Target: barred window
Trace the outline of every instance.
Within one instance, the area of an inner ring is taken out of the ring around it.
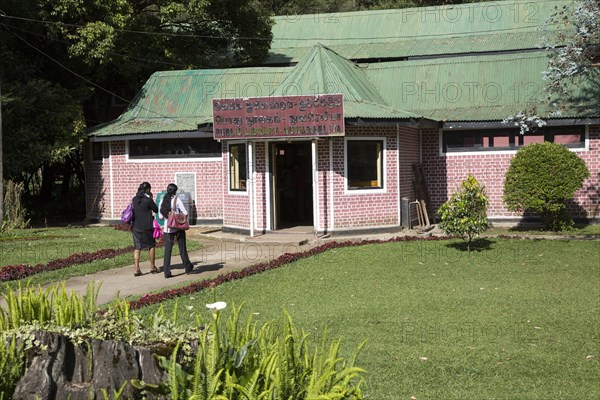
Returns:
[[[515,150],[523,146],[534,143],[552,142],[565,145],[570,148],[585,148],[585,129],[581,126],[569,126],[567,127],[556,127],[544,128],[532,133],[528,133],[521,135],[519,131],[511,129],[482,131],[478,130],[444,131],[442,139],[443,149],[443,153],[479,151],[492,151]]]

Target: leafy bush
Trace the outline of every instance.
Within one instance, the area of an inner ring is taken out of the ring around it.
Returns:
[[[2,377],[10,377],[9,385],[0,386],[0,400],[4,395],[10,397],[16,383],[24,372],[25,355],[28,349],[35,347],[33,332],[43,330],[60,332],[78,344],[92,338],[124,341],[139,345],[151,345],[156,349],[174,349],[170,359],[157,355],[169,376],[167,381],[159,386],[133,380],[134,386],[146,393],[157,392],[174,399],[200,399],[227,400],[257,398],[284,399],[289,400],[309,398],[351,400],[362,399],[363,370],[354,366],[360,347],[351,359],[347,360],[339,355],[340,340],[330,342],[324,333],[320,342],[313,346],[309,344],[309,334],[295,328],[287,312],[282,327],[269,322],[260,327],[249,317],[245,324],[240,323],[241,308],[234,308],[230,318],[222,324],[220,312],[213,308],[212,320],[205,324],[199,315],[196,319],[196,326],[186,329],[177,327],[174,323],[177,319],[177,304],[171,317],[166,317],[162,308],[147,320],[130,313],[129,302],[117,299],[105,312],[100,312],[96,305],[97,287],[89,284],[86,296],[67,292],[64,283],[44,290],[30,286],[5,293],[6,306],[0,306],[0,370]],[[4,338],[14,334],[21,344],[17,350],[16,342],[6,345]],[[111,395],[117,399],[125,385],[124,381],[122,388]]]
[[[488,200],[486,196],[484,187],[478,182],[474,176],[469,175],[466,180],[462,182],[460,191],[453,194],[449,200],[440,207],[437,214],[441,217],[440,227],[444,232],[454,235],[458,235],[467,242],[467,248],[470,252],[470,246],[474,237],[486,230],[488,226],[487,215]]]
[[[514,157],[506,174],[503,199],[508,209],[512,211],[521,212],[529,211],[540,215],[548,227],[554,231],[565,230],[573,226],[573,221],[566,209],[566,202],[573,197],[574,193],[583,186],[584,181],[590,174],[583,160],[575,154],[562,145],[547,142],[542,144],[532,144],[519,149]]]

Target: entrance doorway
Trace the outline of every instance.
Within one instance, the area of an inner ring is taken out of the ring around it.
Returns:
[[[297,142],[271,142],[272,200],[272,218],[274,230],[289,228],[297,226],[313,226],[313,203],[312,165],[311,142],[305,141]]]

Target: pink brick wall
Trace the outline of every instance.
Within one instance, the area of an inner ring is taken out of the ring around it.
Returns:
[[[466,155],[458,155],[440,156],[439,139],[439,132],[435,130],[423,130],[423,161],[425,165],[428,183],[428,187],[434,211],[438,209],[458,187],[468,174],[472,174],[485,186],[490,202],[488,214],[490,218],[508,218],[521,216],[510,212],[504,206],[502,200],[504,177],[510,162],[514,154],[487,154],[477,153]],[[600,218],[599,206],[600,196],[600,126],[591,126],[589,130],[589,150],[576,152],[586,163],[590,172],[591,176],[584,184],[584,188],[576,193],[573,204],[570,205],[570,211],[574,217]]]
[[[229,192],[228,161],[229,157],[227,141],[223,141],[223,148],[222,169],[224,172],[223,179],[221,183],[221,188],[223,207],[223,225],[227,227],[249,229],[250,227],[250,198],[248,191],[240,192]],[[247,175],[247,179],[250,180],[251,176]]]
[[[118,220],[122,211],[134,195],[140,183],[144,181],[150,182],[155,194],[165,189],[169,183],[175,182],[175,173],[196,173],[196,201],[197,219],[202,220],[221,220],[223,213],[222,209],[223,199],[219,189],[223,184],[222,161],[178,161],[174,163],[150,161],[138,162],[126,162],[125,141],[110,142],[110,157],[104,158],[103,162],[90,162],[91,156],[88,151],[86,158],[86,188],[87,214],[89,218],[95,218],[107,220]],[[109,170],[112,163],[112,178]]]
[[[254,222],[255,224],[255,229],[259,232],[264,232],[269,225],[268,220],[269,218],[267,204],[268,199],[267,184],[267,156],[268,146],[265,146],[265,142],[256,142],[254,146],[254,161],[256,173],[254,178],[255,196],[255,200],[256,208],[255,212],[256,218]]]
[[[339,231],[355,229],[396,226],[400,224],[398,212],[400,197],[409,197],[412,201],[414,197],[412,186],[412,164],[419,161],[419,134],[417,129],[389,127],[359,127],[347,126],[346,136],[363,138],[384,137],[386,149],[384,183],[385,191],[375,191],[371,193],[348,193],[345,189],[346,184],[344,159],[345,143],[344,138],[335,138],[328,140],[318,140],[317,145],[317,174],[314,184],[318,194],[318,229],[323,232]],[[398,178],[398,169],[400,169],[400,184]],[[330,159],[330,144],[332,159]]]
[[[382,127],[359,127],[347,126],[347,137],[385,137],[386,165],[384,179],[385,192],[353,194],[345,192],[344,163],[344,138],[323,139],[317,142],[317,173],[313,183],[318,193],[318,228],[326,232],[399,225],[398,212],[400,197],[406,197],[414,201],[412,165],[420,161],[419,131],[410,128]],[[223,141],[223,158],[218,161],[179,161],[175,163],[155,162],[126,162],[125,141],[111,142],[110,153],[102,162],[90,162],[89,150],[86,155],[86,196],[88,217],[116,221],[142,181],[150,181],[156,194],[165,189],[167,184],[174,181],[176,172],[196,172],[197,219],[222,221],[224,226],[245,229],[250,228],[250,198],[247,192],[234,194],[229,192],[227,143]],[[432,215],[471,172],[486,187],[490,202],[489,216],[493,218],[518,217],[505,209],[501,200],[505,173],[513,154],[480,154],[439,156],[439,131],[425,129],[422,133],[422,151],[431,203]],[[592,176],[586,181],[583,189],[577,192],[571,210],[575,217],[600,218],[600,126],[589,127],[589,150],[576,153],[584,159]],[[254,144],[255,182],[255,228],[257,232],[264,231],[269,225],[267,201],[267,147],[263,141]],[[330,142],[334,159],[330,160]],[[331,160],[334,169],[330,172]],[[109,168],[112,163],[112,178]]]
[[[312,182],[318,192],[318,228],[323,231],[392,226],[400,225],[398,212],[400,196],[414,199],[412,184],[412,164],[419,161],[419,134],[417,129],[389,127],[347,127],[347,137],[385,137],[386,161],[384,180],[385,191],[378,193],[346,193],[344,173],[344,138],[325,139],[317,141],[317,175]],[[111,142],[111,155],[101,163],[88,161],[86,172],[88,217],[104,219],[118,219],[140,183],[147,179],[153,186],[153,191],[157,193],[175,180],[175,172],[196,172],[198,220],[222,219],[224,227],[250,229],[250,197],[247,192],[229,192],[227,142],[223,142],[223,158],[218,161],[202,161],[169,163],[148,161],[144,162],[126,162],[125,141]],[[255,177],[247,176],[254,186],[255,230],[259,232],[266,230],[269,225],[267,158],[268,146],[263,142],[254,142]],[[333,172],[330,172],[330,141],[332,145]],[[109,168],[112,163],[112,179]]]

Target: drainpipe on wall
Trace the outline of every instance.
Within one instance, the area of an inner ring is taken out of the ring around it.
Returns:
[[[422,140],[422,130],[420,126],[419,128],[419,163],[423,164],[422,163],[423,161]]]
[[[329,199],[329,209],[327,213],[330,217],[330,221],[327,225],[328,231],[327,233],[332,233],[335,227],[335,223],[334,196],[334,176],[333,153],[333,139],[329,137],[329,158],[330,166],[328,176],[329,181],[328,188],[330,192]]]
[[[271,201],[272,197],[271,190],[272,174],[270,160],[270,154],[269,142],[265,140],[264,144],[265,154],[265,163],[264,182],[266,203],[264,204],[265,208],[266,222],[266,226],[263,227],[263,231],[273,230],[271,215]]]

